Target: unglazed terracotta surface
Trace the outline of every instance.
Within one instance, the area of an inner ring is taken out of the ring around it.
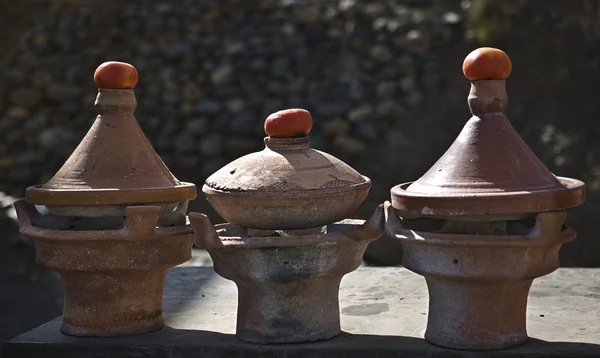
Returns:
[[[275,113],[268,117],[265,126],[268,133],[276,134],[277,138],[265,137],[265,150],[239,158],[207,178],[203,191],[209,202],[229,223],[213,226],[204,214],[190,213],[189,218],[194,229],[196,246],[205,248],[213,258],[215,271],[223,277],[235,282],[238,288],[238,304],[236,338],[246,342],[268,344],[309,342],[330,339],[340,333],[340,318],[338,292],[342,277],[357,268],[369,243],[382,235],[384,229],[383,206],[379,207],[368,221],[346,219],[363,203],[372,183],[346,164],[330,155],[311,148],[307,134],[312,126],[312,118],[307,110],[291,109]]]
[[[96,73],[96,81],[103,85],[114,83],[128,88],[99,88],[96,103],[99,115],[86,136],[56,175],[46,184],[27,188],[26,199],[15,203],[20,225],[20,232],[35,242],[37,263],[58,272],[63,280],[65,302],[61,331],[67,335],[108,337],[140,334],[163,328],[162,299],[164,280],[169,269],[190,259],[193,231],[185,219],[188,201],[196,196],[195,184],[179,182],[169,171],[143,134],[133,114],[136,104],[133,87],[137,81],[137,73],[131,64],[113,63],[108,67],[101,67]],[[43,216],[36,208],[36,204],[48,209]]]
[[[468,102],[473,115],[448,151],[418,181],[397,185],[391,189],[391,203],[385,203],[386,232],[400,241],[403,249],[403,265],[408,269],[425,277],[429,293],[429,311],[425,338],[428,342],[448,348],[468,350],[491,350],[511,348],[527,341],[526,318],[528,292],[534,279],[549,274],[559,267],[559,250],[561,245],[575,238],[575,231],[564,225],[566,214],[563,210],[584,203],[585,183],[575,179],[557,177],[544,166],[523,141],[502,113],[507,103],[505,81],[497,79],[476,79],[476,74],[502,73],[507,78],[510,60],[499,49],[494,56],[468,56],[464,71],[473,77]]]

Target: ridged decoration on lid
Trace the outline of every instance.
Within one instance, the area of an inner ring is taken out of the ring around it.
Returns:
[[[512,69],[511,61],[502,50],[490,48],[480,48],[468,55],[463,64],[463,73],[472,82],[468,102],[473,115],[446,153],[417,181],[396,186],[391,190],[392,204],[398,210],[436,216],[485,215],[509,215],[558,210],[582,204],[584,197],[584,183],[574,179],[556,177],[535,155],[517,133],[503,113],[507,100],[505,81]]]
[[[259,152],[249,154],[235,160],[217,171],[206,180],[203,191],[217,212],[232,224],[254,228],[294,229],[302,227],[314,227],[340,220],[357,209],[365,198],[370,188],[370,180],[342,161],[329,154],[310,148],[310,140],[308,136],[312,127],[312,117],[308,111],[301,109],[289,109],[272,114],[265,120],[265,130],[268,135],[264,140],[266,148]],[[252,216],[248,211],[261,211],[259,216]],[[290,210],[297,212],[302,208],[304,214],[291,214]],[[246,204],[248,209],[242,209]]]
[[[142,131],[133,114],[137,104],[133,88],[138,82],[138,73],[132,65],[120,62],[107,62],[98,67],[93,78],[99,88],[95,104],[99,114],[89,131],[59,171],[45,184],[28,188],[26,194],[28,202],[39,205],[58,206],[118,205],[185,201],[196,197],[195,184],[179,182],[172,174],[155,151]]]

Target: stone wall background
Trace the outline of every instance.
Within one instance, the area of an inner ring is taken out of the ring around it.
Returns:
[[[137,119],[161,157],[180,180],[195,182],[200,188],[207,176],[234,158],[263,148],[263,121],[270,112],[298,106],[310,110],[316,123],[311,135],[313,146],[337,156],[373,180],[373,189],[357,216],[367,217],[376,205],[387,199],[390,186],[418,178],[444,153],[469,117],[466,99],[470,85],[461,73],[462,60],[472,49],[484,45],[502,47],[513,60],[513,71],[508,80],[508,118],[536,154],[557,175],[577,177],[589,183],[587,204],[570,212],[569,223],[579,231],[579,238],[561,249],[563,265],[600,266],[600,245],[596,241],[600,180],[600,148],[597,101],[599,72],[600,6],[593,0],[515,0],[508,3],[490,0],[342,0],[304,1],[282,0],[155,0],[122,2],[118,1],[72,1],[20,2],[21,12],[4,12],[4,27],[21,30],[9,47],[2,43],[0,82],[0,191],[21,198],[27,186],[45,182],[58,170],[96,118],[93,106],[96,90],[92,77],[95,69],[103,61],[116,60],[133,63],[139,71]],[[33,262],[33,247],[15,235],[15,224],[3,217],[4,255],[13,259],[3,262],[11,285],[21,279],[47,288]],[[190,207],[216,216],[201,195]],[[43,299],[50,312],[57,312],[56,294],[46,294]],[[390,263],[398,260],[401,251],[387,247],[382,252]]]

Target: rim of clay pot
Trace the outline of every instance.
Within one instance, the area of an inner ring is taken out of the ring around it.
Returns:
[[[37,205],[54,206],[86,206],[119,205],[148,204],[153,203],[176,202],[187,200],[194,200],[197,196],[197,189],[194,183],[180,182],[180,184],[170,188],[159,187],[155,188],[124,189],[114,188],[88,189],[54,189],[42,188],[43,184],[28,187],[26,190],[26,198],[27,202]]]
[[[77,241],[85,241],[90,242],[95,241],[108,242],[106,241],[117,242],[129,242],[136,240],[135,235],[131,235],[124,232],[123,229],[105,230],[58,230],[41,228],[30,225],[21,229],[20,233],[35,240],[60,242]],[[193,236],[193,231],[189,225],[182,226],[164,227],[157,227],[152,235],[146,237],[136,239],[150,242],[157,240],[171,239],[176,240],[178,237]]]
[[[291,138],[273,138],[268,136],[263,138],[266,148],[273,149],[297,149],[310,148],[310,136],[299,137]]]
[[[323,246],[374,240],[380,237],[385,231],[383,205],[379,205],[368,220],[356,219],[346,219],[327,225],[327,232],[322,234],[314,234],[282,236],[249,236],[245,228],[229,223],[213,225],[205,214],[193,212],[189,213],[189,220],[195,233],[195,241],[198,246],[204,248],[228,248],[232,249],[267,248],[310,246]]]
[[[213,249],[217,248],[238,249],[274,248],[291,247],[296,247],[320,245],[327,246],[364,241],[375,240],[368,233],[372,232],[363,226],[368,221],[360,219],[347,219],[336,223],[328,225],[328,232],[323,234],[311,235],[303,235],[279,237],[231,236],[222,236],[223,230],[240,228],[235,225],[227,223],[213,225],[219,236],[221,244],[206,246]],[[347,235],[352,232],[351,236]]]
[[[347,218],[356,211],[367,196],[371,186],[371,182],[369,178],[363,176],[364,182],[343,188],[338,188],[290,191],[286,192],[254,191],[228,191],[212,188],[205,184],[202,189],[205,196],[211,205],[227,222],[247,228],[260,229],[286,230],[311,228],[326,225]]]
[[[33,205],[22,199],[14,203],[19,217],[20,233],[35,240],[53,241],[131,241],[136,239],[149,241],[184,236],[192,237],[194,232],[190,224],[164,227],[158,226],[158,219],[161,212],[161,208],[157,206],[139,206],[131,205],[126,208],[125,225],[119,228],[104,230],[71,230],[53,229],[34,226],[32,221],[34,218],[42,216]]]
[[[562,244],[575,239],[576,231],[563,223],[567,214],[563,211],[545,212],[536,214],[534,225],[528,228],[528,232],[520,232],[513,234],[503,233],[499,235],[475,233],[434,232],[405,228],[402,220],[396,215],[395,210],[387,201],[384,205],[385,215],[385,228],[387,235],[397,240],[412,244],[421,245],[463,247],[530,247]],[[548,235],[547,232],[556,232],[556,235]]]
[[[481,246],[490,247],[511,247],[526,246],[530,247],[537,246],[544,246],[562,244],[573,240],[576,236],[575,230],[570,227],[567,227],[557,235],[558,240],[550,242],[530,235],[472,235],[464,234],[434,233],[421,231],[405,230],[403,234],[396,234],[394,239],[418,244],[436,246],[467,247],[477,247]]]
[[[561,210],[577,206],[585,201],[585,185],[582,181],[572,178],[556,177],[564,187],[557,189],[552,189],[525,191],[491,192],[471,193],[423,193],[411,192],[407,190],[413,182],[408,182],[394,186],[391,190],[392,205],[396,210],[419,213],[424,216],[453,216],[486,215],[504,215],[523,214]]]

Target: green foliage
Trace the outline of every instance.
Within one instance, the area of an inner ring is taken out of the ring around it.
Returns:
[[[527,0],[500,1],[496,0],[472,0],[466,11],[467,19],[470,30],[475,40],[479,43],[488,45],[492,45],[502,40],[510,30],[511,26],[511,17],[520,10]]]

